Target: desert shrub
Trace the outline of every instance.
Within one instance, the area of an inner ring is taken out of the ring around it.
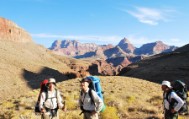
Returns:
[[[134,102],[136,98],[133,96],[127,96],[126,99],[129,104],[133,103]]]
[[[160,117],[152,116],[148,117],[145,119],[162,119]]]
[[[7,101],[7,102],[2,103],[2,107],[9,109],[10,109],[14,108],[15,104],[14,105],[11,101]]]
[[[161,96],[155,96],[146,101],[149,102],[155,106],[161,105],[162,104],[162,100],[163,100]]]
[[[138,108],[137,110],[138,112],[142,112],[148,114],[157,114],[157,110],[150,108]]]
[[[68,110],[72,110],[77,109],[78,105],[78,101],[77,100],[73,100],[75,99],[71,96],[70,97],[66,97],[66,98],[65,102],[67,103],[65,103]]]
[[[115,100],[112,96],[108,96],[104,98],[104,101],[107,103],[111,101]],[[106,96],[106,95],[105,94],[105,96]]]
[[[68,110],[73,110],[77,108],[77,104],[73,101],[66,101],[66,106]]]
[[[128,112],[132,112],[136,111],[136,108],[132,107],[129,107],[128,110]]]
[[[107,106],[105,111],[102,113],[101,114],[102,119],[119,119],[117,109],[114,107]]]
[[[2,114],[0,114],[0,119],[11,119],[15,116],[14,115],[13,111],[7,111]]]
[[[73,111],[69,111],[65,112],[59,111],[60,117],[60,119],[83,119],[83,115],[78,115],[80,114],[80,110],[71,110]]]
[[[178,116],[178,119],[187,119],[187,118],[182,116]]]

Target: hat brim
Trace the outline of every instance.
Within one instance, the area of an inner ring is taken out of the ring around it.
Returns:
[[[92,81],[86,80],[80,80],[79,82],[81,83],[86,82],[90,83]]]
[[[55,85],[56,87],[56,83],[54,82],[51,82],[47,83],[47,86],[51,83]]]

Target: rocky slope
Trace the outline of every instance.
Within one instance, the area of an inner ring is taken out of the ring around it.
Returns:
[[[159,54],[151,57],[145,58],[139,62],[131,64],[127,67],[123,68],[121,72],[120,71],[120,75],[124,76],[128,76],[140,78],[151,81],[160,83],[164,80],[168,80],[170,81],[177,80],[181,80],[188,84],[189,86],[189,72],[188,74],[189,68],[189,61],[188,63],[189,55],[189,45],[187,45],[180,48],[179,48],[173,52],[169,53]]]
[[[1,18],[0,25],[0,62],[0,80],[1,84],[0,91],[0,100],[12,97],[16,97],[25,93],[29,90],[39,88],[39,82],[45,78],[52,77],[56,78],[57,82],[58,82],[72,78],[79,77],[80,75],[79,70],[87,70],[91,64],[87,62],[80,60],[79,61],[75,59],[64,57],[56,55],[49,50],[41,46],[37,45],[33,43],[29,34],[14,23],[8,20]],[[11,29],[11,33],[6,30]],[[21,32],[19,33],[16,32]]]

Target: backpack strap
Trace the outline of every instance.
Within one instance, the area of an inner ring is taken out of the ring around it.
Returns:
[[[166,93],[165,98],[170,104],[171,102],[170,97],[172,92],[174,91],[172,90],[170,90],[170,91]]]
[[[55,97],[49,98],[48,95],[48,91],[45,91],[45,98],[46,96],[44,103],[45,103],[47,99],[51,99],[52,102],[52,98],[56,98],[57,100],[57,108],[55,110],[57,111],[59,107],[58,106],[58,91],[59,90],[55,89]],[[43,105],[44,105],[44,104],[43,103]]]
[[[92,89],[89,89],[89,95],[91,99],[91,104],[94,104],[96,108],[95,100],[94,102],[94,97],[92,93]]]
[[[49,99],[48,95],[48,91],[44,91],[45,95],[45,101],[44,101],[45,103],[47,99]],[[58,91],[59,90],[55,89],[55,94],[56,92],[55,97],[52,98],[56,98],[58,103],[58,97],[57,99],[58,95]]]

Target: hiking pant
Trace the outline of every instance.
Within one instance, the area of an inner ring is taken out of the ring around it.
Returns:
[[[178,113],[171,113],[171,112],[166,110],[164,114],[164,118],[167,119],[178,119]]]
[[[52,114],[50,112],[46,112],[41,115],[41,119],[59,119],[59,114],[57,110],[57,115],[53,117],[52,118]]]
[[[98,114],[98,113],[93,114],[88,112],[85,112],[83,113],[84,115],[83,119],[99,119]]]

